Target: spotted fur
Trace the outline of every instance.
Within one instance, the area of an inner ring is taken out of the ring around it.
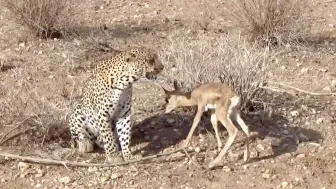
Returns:
[[[139,156],[132,155],[129,147],[131,139],[131,118],[132,96],[132,84],[142,77],[150,79],[155,79],[157,74],[161,72],[164,67],[155,52],[150,49],[142,47],[135,47],[125,51],[121,51],[114,56],[97,63],[90,78],[86,82],[83,92],[82,102],[75,105],[73,112],[69,119],[69,125],[72,138],[77,142],[80,152],[86,153],[93,151],[94,143],[105,149],[106,156],[109,161],[119,161],[121,157],[118,152],[118,142],[120,143],[123,159],[127,161],[132,159],[139,158]]]

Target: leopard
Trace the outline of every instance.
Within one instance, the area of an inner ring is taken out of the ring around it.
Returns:
[[[141,155],[133,155],[130,149],[132,131],[131,119],[132,101],[132,85],[140,79],[145,78],[154,82],[157,77],[162,71],[164,67],[155,50],[145,47],[131,47],[127,49],[118,51],[117,53],[95,63],[91,75],[85,82],[83,89],[81,100],[74,105],[72,113],[69,117],[68,124],[72,141],[76,143],[80,153],[89,153],[94,151],[94,146],[97,145],[105,150],[106,160],[111,163],[122,161],[128,161],[141,158]]]

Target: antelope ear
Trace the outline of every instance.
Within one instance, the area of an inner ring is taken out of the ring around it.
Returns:
[[[173,83],[174,87],[174,90],[179,90],[180,88],[179,89],[178,83],[176,79],[175,78]]]
[[[168,93],[170,92],[163,87],[161,87],[167,95],[167,93]]]

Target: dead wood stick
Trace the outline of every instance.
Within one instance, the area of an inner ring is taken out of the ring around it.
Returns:
[[[196,167],[200,169],[203,167],[197,163],[199,162],[194,161],[187,151],[186,150],[185,148],[182,148],[185,154],[190,160],[190,162],[196,166]]]
[[[6,137],[6,136],[16,129],[17,129],[22,125],[17,125],[17,126],[11,129],[7,132],[4,134],[3,135],[0,141],[0,145],[3,144]]]
[[[14,154],[6,153],[0,153],[0,156],[16,159],[20,159],[24,161],[29,162],[47,165],[62,165],[66,167],[70,166],[73,167],[111,167],[125,165],[133,163],[151,159],[157,158],[161,156],[165,156],[178,152],[184,149],[179,148],[169,152],[167,152],[150,156],[145,157],[138,159],[132,160],[125,162],[121,162],[110,164],[102,164],[88,163],[84,163],[68,161],[62,161],[50,159],[37,158],[35,157],[22,156]]]
[[[277,85],[287,88],[300,92],[315,96],[336,96],[336,93],[319,93],[307,91],[302,89],[298,88],[282,83],[277,82],[273,82],[269,81],[268,83],[275,85]]]
[[[4,142],[8,140],[9,139],[5,139],[7,135],[8,135],[12,132],[20,127],[23,123],[29,119],[30,118],[25,118],[24,120],[16,124],[17,126],[14,127],[7,132],[3,134],[2,138],[0,140],[0,145],[4,143]],[[8,137],[11,138],[13,137]]]
[[[0,145],[4,144],[6,142],[11,139],[20,135],[26,132],[35,129],[33,128],[30,128],[20,131],[17,133],[5,139],[3,139],[0,141]]]

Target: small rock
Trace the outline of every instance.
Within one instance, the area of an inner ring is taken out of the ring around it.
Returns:
[[[263,173],[262,176],[264,179],[268,179],[272,176],[268,173]]]
[[[88,170],[88,172],[97,172],[98,170],[98,168],[96,167],[89,167]]]
[[[38,183],[38,184],[35,185],[35,188],[40,188],[42,185]]]
[[[309,68],[303,68],[298,72],[301,72],[297,75],[301,75],[308,72],[309,70]]]
[[[322,68],[317,70],[321,71],[319,72],[327,72],[328,70],[328,68]]]
[[[113,173],[115,174],[112,174],[110,178],[113,180],[114,179],[121,178],[122,176],[122,175],[118,173]]]
[[[178,71],[177,68],[173,67],[174,68],[171,68],[172,73],[173,72],[177,72]]]
[[[283,133],[283,134],[288,135],[289,133],[289,131],[288,130],[284,130]]]
[[[31,166],[29,165],[28,164],[23,162],[19,162],[18,165],[18,167],[22,173],[23,172],[25,171]]]
[[[159,139],[159,137],[160,136],[156,135],[152,138],[154,141]]]
[[[167,120],[168,125],[169,124],[173,124],[175,121],[175,119],[169,118]]]
[[[256,185],[254,183],[250,183],[249,186],[250,187],[255,187]]]
[[[334,79],[333,81],[332,79],[331,86],[334,88],[336,88],[336,79]]]
[[[288,182],[285,181],[281,183],[281,187],[283,188],[286,188],[288,186]]]
[[[304,154],[300,154],[295,157],[302,159],[300,158],[303,158],[307,156]]]
[[[105,176],[104,176],[100,179],[101,183],[104,183],[109,180],[109,177]]]
[[[71,182],[71,178],[69,177],[63,177],[59,179],[59,181],[65,184],[67,184]]]
[[[223,166],[222,170],[226,172],[231,172],[233,170],[231,168],[227,166]]]
[[[330,86],[327,86],[322,89],[323,91],[332,92],[332,90]]]
[[[322,118],[320,118],[316,120],[316,123],[319,124],[323,123],[324,119]]]
[[[299,112],[297,111],[291,111],[290,113],[292,117],[297,117],[299,114]]]
[[[199,153],[200,151],[200,147],[196,147],[195,150],[196,153]]]
[[[35,174],[35,178],[39,178],[44,176],[43,175],[42,173],[37,173],[39,174]]]

